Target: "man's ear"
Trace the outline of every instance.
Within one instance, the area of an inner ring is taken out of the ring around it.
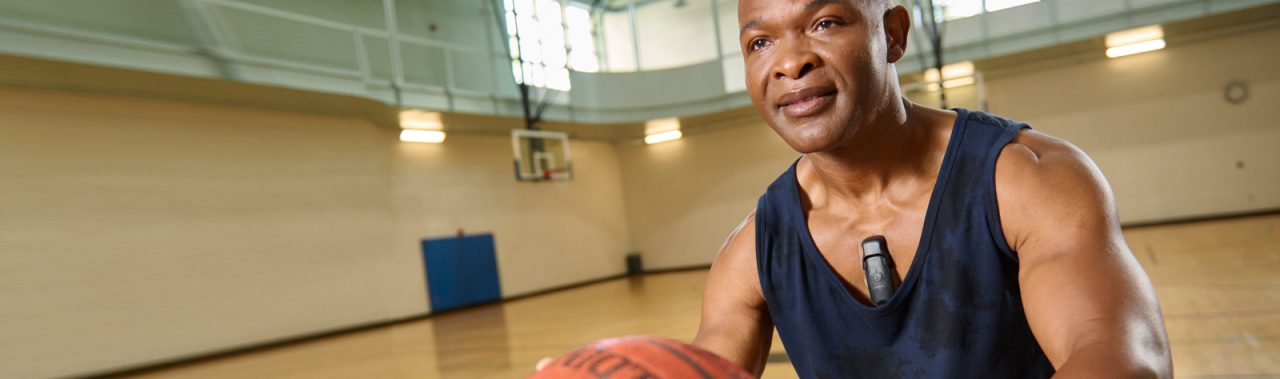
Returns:
[[[905,51],[907,47],[907,37],[911,25],[910,14],[904,7],[899,5],[891,8],[885,12],[883,20],[884,31],[886,36],[887,58],[889,63],[895,63],[905,55]]]

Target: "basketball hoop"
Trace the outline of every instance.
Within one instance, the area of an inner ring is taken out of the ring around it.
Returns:
[[[561,167],[557,168],[549,168],[543,170],[541,180],[547,181],[554,180],[567,180],[570,175],[570,170],[566,167]]]

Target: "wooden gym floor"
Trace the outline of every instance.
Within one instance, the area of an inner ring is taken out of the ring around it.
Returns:
[[[136,374],[132,377],[156,378],[518,378],[529,374],[538,358],[558,355],[586,342],[609,336],[647,334],[689,341],[696,331],[705,270],[615,280],[570,290],[434,316],[426,319]],[[1126,229],[1126,239],[1155,284],[1161,301],[1173,349],[1175,374],[1178,378],[1217,377],[1280,377],[1280,214]],[[796,378],[775,336],[774,350],[764,378]]]

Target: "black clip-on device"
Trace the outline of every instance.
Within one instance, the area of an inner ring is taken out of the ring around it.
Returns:
[[[893,294],[897,283],[893,261],[888,249],[886,240],[883,236],[877,235],[864,239],[861,244],[862,250],[862,267],[864,272],[866,284],[873,304],[877,306],[889,301]]]

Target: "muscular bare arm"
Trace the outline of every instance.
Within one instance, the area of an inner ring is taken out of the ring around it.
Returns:
[[[1031,329],[1061,378],[1168,377],[1172,375],[1171,357],[1162,315],[1150,281],[1126,245],[1120,230],[1113,197],[1105,180],[1090,159],[1077,148],[1061,140],[1033,131],[1024,131],[1004,150],[997,163],[996,182],[1001,221],[1009,244],[1017,252],[1020,265],[1019,279],[1025,309]]]
[[[773,326],[762,293],[758,277],[755,256],[755,222],[753,213],[743,221],[728,239],[715,259],[708,275],[703,299],[701,322],[693,344],[726,358],[758,376],[762,373],[773,335]]]

